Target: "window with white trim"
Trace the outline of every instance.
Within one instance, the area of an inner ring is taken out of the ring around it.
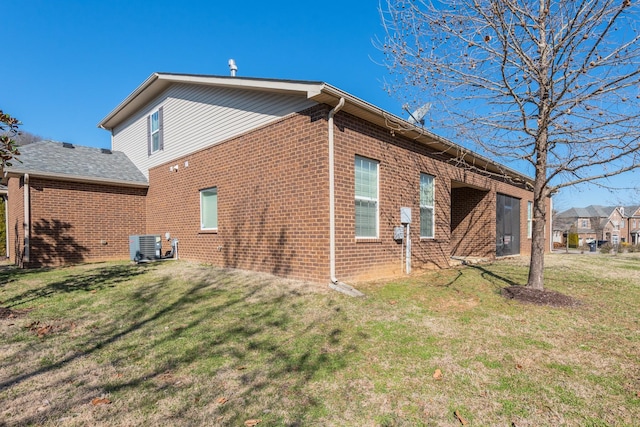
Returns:
[[[533,216],[533,202],[529,201],[527,203],[527,238],[532,238],[532,234]]]
[[[204,189],[200,191],[200,201],[201,223],[201,230],[217,230],[218,226],[218,200],[217,189],[215,186],[214,188]]]
[[[378,238],[378,176],[379,162],[362,157],[356,155],[355,160],[355,236],[358,238]]]
[[[420,175],[420,238],[434,238],[434,176],[422,173]]]
[[[147,118],[147,134],[148,156],[158,151],[163,150],[163,108],[161,107],[150,114]]]

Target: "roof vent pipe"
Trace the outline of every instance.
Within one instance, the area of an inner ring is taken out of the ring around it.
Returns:
[[[228,63],[230,71],[231,76],[234,77],[236,76],[236,71],[237,73],[238,68],[234,60],[235,59],[229,59]]]

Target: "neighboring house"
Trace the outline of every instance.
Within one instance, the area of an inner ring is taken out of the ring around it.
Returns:
[[[634,245],[640,244],[640,206],[630,206],[625,208],[625,213],[627,214],[628,234],[628,239],[627,241]]]
[[[128,235],[144,233],[146,228],[145,201],[148,185],[146,178],[123,153],[104,149],[86,147],[51,141],[41,141],[20,147],[20,161],[5,169],[4,181],[8,186],[7,223],[7,237],[8,255],[15,264],[27,267],[56,265],[86,261],[124,259],[128,253]]]
[[[625,212],[630,212],[623,207],[591,205],[583,208],[572,208],[557,214],[554,224],[554,236],[562,234],[565,239],[572,226],[573,226],[579,238],[579,245],[584,245],[594,240],[605,241],[615,245],[625,242],[629,242],[629,232],[628,219],[625,215]],[[566,239],[562,241],[566,244]]]
[[[532,179],[465,149],[326,83],[229,77],[154,73],[98,124],[111,132],[113,153],[124,153],[144,176],[135,183],[145,207],[142,221],[122,234],[169,234],[179,240],[179,257],[222,266],[269,272],[281,276],[319,281],[354,280],[402,272],[403,241],[393,234],[402,223],[401,208],[411,208],[412,268],[447,267],[454,256],[491,258],[530,253]],[[9,199],[20,197],[17,178],[9,181]],[[64,219],[68,213],[62,212],[53,216]],[[90,205],[108,205],[95,199]],[[126,258],[129,252],[122,248],[121,257]],[[546,216],[551,218],[549,201]]]

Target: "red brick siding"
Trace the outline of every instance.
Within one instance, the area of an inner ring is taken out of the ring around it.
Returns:
[[[321,281],[329,280],[328,153],[327,106],[319,106],[190,155],[182,157],[150,170],[150,188],[147,199],[147,233],[163,235],[167,232],[179,239],[180,257],[223,266],[269,272],[283,276]],[[413,267],[446,267],[451,255],[495,256],[495,225],[496,191],[521,199],[521,254],[528,254],[530,241],[526,237],[526,202],[531,199],[531,192],[447,163],[448,157],[414,141],[344,113],[336,115],[336,265],[338,279],[349,280],[384,274],[401,273],[400,246],[393,238],[393,228],[400,224],[400,206],[412,207]],[[358,155],[380,161],[380,239],[364,240],[355,238],[354,177],[354,159]],[[419,239],[419,178],[421,172],[435,176],[435,239]],[[199,190],[212,187],[218,188],[218,232],[200,232],[200,209]],[[452,188],[452,180],[463,184],[462,188]]]
[[[120,187],[83,183],[68,182],[31,178],[30,183],[31,227],[30,254],[30,266],[46,266],[89,261],[129,259],[129,234],[144,234],[146,219],[144,202],[146,189]]]
[[[167,232],[179,239],[179,254],[181,258],[204,261],[222,266],[267,272],[288,277],[325,281],[329,276],[328,197],[328,149],[326,121],[317,119],[327,117],[323,108],[286,118],[249,133],[175,160],[150,170],[150,188],[147,199],[148,233],[163,235]],[[200,230],[200,190],[216,186],[218,193],[218,232],[204,232]],[[178,165],[177,171],[170,171],[170,167]]]
[[[451,226],[452,230],[451,255],[458,256],[467,256],[490,257],[495,256],[496,227],[496,218],[495,214],[496,204],[495,193],[467,187],[452,188],[451,205]]]
[[[36,179],[31,178],[31,259],[34,265],[52,265],[71,262],[129,258],[128,236],[132,234],[169,234],[179,240],[179,257],[230,267],[262,271],[288,277],[322,281],[329,280],[329,215],[327,106],[318,106],[200,151],[174,160],[150,170],[150,189],[146,190]],[[494,257],[495,253],[496,193],[502,193],[521,199],[521,255],[530,254],[530,241],[527,237],[527,202],[532,199],[530,192],[504,182],[469,171],[448,162],[450,156],[342,112],[336,115],[335,144],[336,200],[336,271],[338,279],[346,281],[402,272],[401,247],[393,238],[393,229],[400,224],[400,207],[410,207],[412,211],[413,268],[447,267],[451,255]],[[354,162],[356,154],[379,161],[379,239],[355,239]],[[11,178],[8,182],[10,251],[12,261],[21,264],[23,253],[23,191],[18,178]],[[420,172],[435,176],[435,238],[421,239],[419,235],[419,192]],[[213,233],[200,231],[200,190],[212,187],[218,189],[218,230]]]
[[[521,254],[530,254],[530,240],[526,236],[526,201],[531,199],[531,192],[470,171],[446,162],[446,155],[402,136],[343,113],[336,116],[336,178],[337,184],[336,193],[338,218],[337,227],[337,276],[342,279],[359,279],[379,275],[401,273],[402,266],[399,245],[393,238],[393,227],[400,225],[400,207],[412,208],[413,223],[411,228],[413,268],[447,266],[451,255],[495,256],[496,216],[496,191],[521,199]],[[354,172],[354,159],[357,154],[380,162],[379,172],[380,188],[379,210],[380,230],[379,239],[355,239]],[[419,186],[420,172],[435,176],[435,237],[431,239],[419,239]],[[469,200],[464,199],[472,192],[471,188],[451,190],[452,180],[474,188],[484,189],[484,197],[479,191]]]

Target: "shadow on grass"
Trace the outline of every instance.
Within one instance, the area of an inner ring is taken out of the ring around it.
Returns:
[[[523,284],[514,281],[511,279],[500,275],[488,270],[483,267],[479,265],[470,265],[469,267],[479,271],[481,276],[490,283],[494,284],[498,289],[508,286],[520,286]]]
[[[74,275],[46,285],[40,288],[32,289],[3,301],[2,305],[7,308],[15,307],[15,306],[28,303],[41,298],[47,298],[59,293],[68,293],[80,291],[92,291],[115,286],[119,283],[126,282],[134,277],[145,273],[148,269],[152,268],[153,264],[144,264],[142,265],[116,265],[103,267]],[[28,274],[31,270],[21,269],[16,269],[13,271],[9,270],[7,276],[14,280],[19,280],[21,276]],[[38,269],[37,272],[40,273],[47,271],[47,269]],[[0,273],[0,280],[4,277]]]
[[[272,403],[278,405],[281,398],[289,399],[291,407],[286,407],[287,419],[293,419],[294,425],[302,421],[310,409],[323,405],[300,390],[317,375],[329,375],[346,366],[349,355],[357,350],[357,343],[343,338],[343,331],[336,327],[323,330],[314,323],[295,317],[298,292],[287,288],[273,295],[265,293],[262,279],[249,278],[235,273],[213,269],[192,279],[179,295],[162,292],[175,284],[170,273],[136,288],[129,296],[132,308],[125,319],[116,319],[84,336],[74,352],[48,365],[10,378],[0,383],[0,391],[53,371],[62,371],[73,362],[100,352],[100,357],[117,370],[146,366],[120,379],[107,378],[94,388],[96,395],[107,393],[125,393],[133,390],[162,388],[158,385],[169,373],[186,368],[199,380],[207,378],[206,391],[200,389],[192,399],[174,401],[171,413],[177,422],[185,413],[192,417],[200,395],[234,395],[232,400],[251,405],[258,400],[276,398]],[[145,271],[134,272],[124,267],[119,274],[116,268],[109,274],[101,269],[48,285],[39,291],[28,292],[14,299],[16,304],[48,296],[53,292],[67,292],[113,286]],[[215,409],[217,415],[224,417],[224,424],[240,424],[245,416],[242,405],[226,404]],[[40,413],[22,422],[37,423],[54,414]],[[56,408],[55,417],[72,408]],[[58,381],[62,387],[66,379]],[[235,384],[232,391],[227,384]]]
[[[6,264],[4,265],[0,265],[0,288],[4,287],[11,283],[15,282],[31,274],[33,274],[34,270],[32,269],[19,268],[18,266],[11,264]],[[50,270],[50,268],[40,268],[35,271],[40,272],[45,272]]]
[[[447,281],[447,282],[440,285],[436,285],[434,286],[447,288],[451,287],[457,283],[462,277],[463,276],[463,272],[459,269],[455,270],[450,270],[451,272],[455,271],[455,276]]]

